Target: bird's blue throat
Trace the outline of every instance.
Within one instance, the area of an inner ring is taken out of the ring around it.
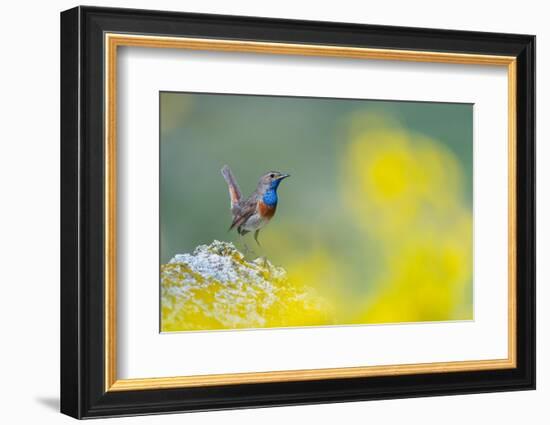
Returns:
[[[277,190],[278,187],[281,181],[282,180],[275,180],[271,182],[270,187],[266,191],[263,196],[262,200],[264,204],[271,207],[276,206],[278,201]]]

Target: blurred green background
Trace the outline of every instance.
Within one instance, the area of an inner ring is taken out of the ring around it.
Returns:
[[[221,165],[230,164],[245,197],[254,190],[260,175],[271,169],[292,174],[280,187],[277,214],[259,236],[263,247],[257,247],[250,235],[245,236],[248,244],[256,253],[285,268],[292,282],[313,287],[334,304],[336,323],[348,324],[472,319],[472,163],[473,113],[471,104],[463,104],[181,93],[161,92],[160,174],[160,261],[166,264],[175,254],[190,252],[199,244],[208,244],[214,239],[232,241],[242,250],[238,235],[227,230],[231,220],[227,187],[220,173]]]

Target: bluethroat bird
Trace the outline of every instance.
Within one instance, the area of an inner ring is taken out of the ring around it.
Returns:
[[[254,231],[254,238],[257,244],[260,246],[258,238],[260,230],[267,225],[274,215],[277,207],[278,199],[277,190],[282,180],[291,175],[275,171],[268,172],[261,177],[254,192],[244,200],[235,178],[229,166],[224,165],[221,170],[222,175],[227,183],[229,190],[231,211],[233,220],[229,229],[230,230],[236,227],[238,233],[242,236],[249,232]]]

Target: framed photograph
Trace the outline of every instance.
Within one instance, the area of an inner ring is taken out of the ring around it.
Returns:
[[[80,418],[535,389],[535,179],[535,36],[119,9],[79,7],[61,13],[61,161],[62,165],[61,412]]]

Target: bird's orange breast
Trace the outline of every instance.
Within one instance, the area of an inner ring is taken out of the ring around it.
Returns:
[[[269,219],[272,218],[275,213],[276,209],[276,205],[272,206],[266,205],[263,201],[259,200],[257,205],[258,207],[258,212],[261,217]]]

